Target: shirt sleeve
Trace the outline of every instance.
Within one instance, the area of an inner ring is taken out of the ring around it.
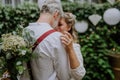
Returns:
[[[80,49],[80,45],[79,44],[75,44],[74,47],[75,52],[80,63],[80,67],[79,65],[76,69],[71,69],[71,73],[72,77],[76,80],[81,80],[84,76],[86,72],[86,71],[83,64],[83,59]]]
[[[31,36],[33,36],[33,32],[26,28],[23,29],[22,36],[27,44],[27,46],[30,46],[32,42],[33,43],[33,40]],[[29,70],[28,70],[27,63],[25,63],[23,65],[25,67],[25,70],[24,73],[20,75],[20,80],[30,80]],[[30,32],[29,32],[30,31]],[[30,33],[31,32],[31,33]]]
[[[69,68],[67,55],[65,50],[60,40],[60,36],[61,34],[57,32],[50,34],[50,36],[46,36],[48,37],[44,39],[43,42],[40,43],[40,48],[39,45],[36,49],[39,47],[39,50],[43,52],[43,53],[46,57],[46,59],[44,59],[49,61],[44,61],[44,63],[42,65],[40,64],[42,66],[44,65],[45,67],[42,68],[45,68],[46,66],[50,66],[49,67],[50,67],[48,71],[48,67],[47,68],[47,70],[45,69],[44,71],[45,74],[45,71],[46,70],[46,73],[50,72],[48,73],[50,73],[51,68],[52,70],[52,66],[53,64],[53,69],[56,73],[57,78],[60,80],[69,80],[70,77],[69,72]],[[40,61],[43,62],[42,58]],[[50,61],[51,59],[51,65],[50,65]],[[47,63],[45,65],[45,62],[49,62]],[[50,57],[50,60],[47,60],[49,59]],[[43,79],[46,80],[48,79]]]
[[[58,33],[59,37],[56,37],[54,40],[54,51],[55,61],[54,59],[55,63],[55,69],[57,73],[58,79],[61,80],[69,80],[70,74],[69,76],[69,71],[68,58],[65,50],[64,47],[61,42],[60,37],[60,33],[59,35]]]
[[[34,44],[35,40],[34,35],[35,35],[33,31],[26,27],[26,28],[23,29],[22,35],[24,39],[27,44],[27,46],[30,46]]]

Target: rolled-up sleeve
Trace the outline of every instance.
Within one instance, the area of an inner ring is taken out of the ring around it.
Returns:
[[[72,69],[71,68],[71,73],[72,77],[76,80],[82,80],[82,79],[85,75],[86,71],[83,64],[83,59],[80,49],[80,45],[79,44],[75,44],[74,47],[74,49],[76,53],[76,55],[80,63],[80,66],[76,67],[78,68]]]
[[[78,66],[80,67],[78,67],[75,69],[71,69],[72,76],[76,79],[74,80],[81,80],[84,76],[86,72],[84,67]]]

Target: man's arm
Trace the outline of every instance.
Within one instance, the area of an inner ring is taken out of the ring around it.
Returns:
[[[69,80],[70,77],[69,72],[69,68],[68,57],[64,48],[63,44],[61,42],[60,38],[61,34],[60,33],[56,33],[54,36],[53,42],[52,45],[54,48],[53,49],[53,53],[54,57],[53,55],[54,59],[54,62],[55,60],[54,65],[55,69],[57,73],[57,77],[61,80]]]

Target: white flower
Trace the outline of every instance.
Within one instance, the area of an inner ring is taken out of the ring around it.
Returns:
[[[27,54],[26,53],[26,50],[22,50],[20,54],[23,55]]]
[[[3,34],[2,37],[2,44],[0,45],[1,51],[2,52],[0,54],[4,54],[2,55],[4,59],[5,60],[0,59],[3,61],[0,61],[0,63],[3,63],[1,64],[0,65],[1,71],[4,67],[7,68],[6,65],[10,64],[5,62],[9,61],[7,60],[14,59],[13,63],[16,63],[13,65],[15,68],[16,71],[17,69],[17,74],[21,74],[24,73],[25,69],[24,64],[23,66],[23,62],[24,62],[28,61],[26,59],[28,58],[29,61],[29,58],[27,57],[32,57],[31,56],[26,54],[28,53],[32,53],[27,49],[29,49],[26,43],[24,38],[19,36],[20,35],[5,34]],[[30,49],[31,51],[31,46]],[[4,60],[4,64],[3,62]],[[11,65],[11,62],[10,63]]]
[[[17,65],[21,65],[22,63],[23,62],[19,61],[15,64]]]
[[[23,74],[24,70],[25,70],[24,66],[17,66],[18,72],[19,74]]]
[[[26,44],[23,38],[17,35],[5,34],[3,35],[2,36],[2,40],[3,40],[1,48],[5,51],[7,51],[11,50],[15,52],[15,50],[16,52],[18,48],[25,47],[26,45]]]
[[[7,53],[6,55],[6,59],[8,59],[12,58],[12,57],[11,53]]]

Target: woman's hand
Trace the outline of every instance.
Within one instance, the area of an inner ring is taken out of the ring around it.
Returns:
[[[71,34],[67,32],[63,32],[65,33],[61,36],[61,40],[65,47],[65,49],[68,55],[70,62],[70,66],[72,69],[76,69],[79,65],[80,67],[80,63],[77,57],[73,47],[73,38]]]
[[[68,51],[72,49],[73,49],[73,39],[72,35],[68,32],[65,31],[61,37],[61,41],[64,45],[67,52]]]

